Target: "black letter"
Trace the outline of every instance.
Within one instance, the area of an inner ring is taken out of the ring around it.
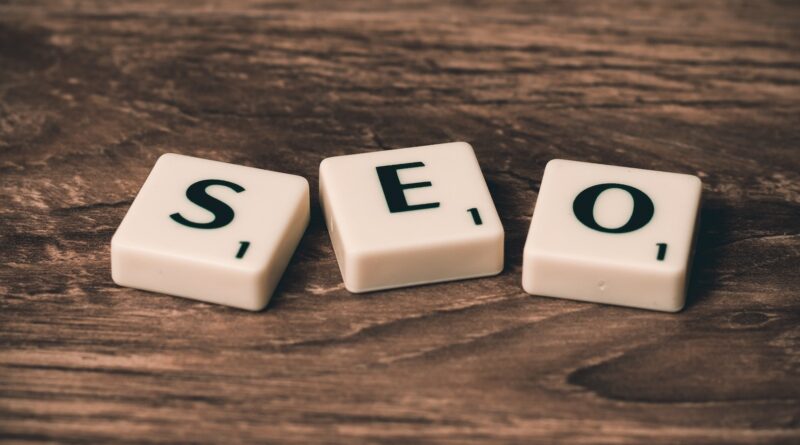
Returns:
[[[625,233],[634,231],[639,229],[646,225],[651,219],[654,213],[654,205],[651,199],[643,192],[633,187],[624,184],[606,183],[590,187],[582,191],[575,199],[573,205],[573,211],[578,220],[588,227],[601,232],[610,233]],[[627,191],[633,198],[634,204],[632,213],[627,223],[620,227],[610,229],[599,225],[594,218],[593,212],[596,200],[602,192],[613,188],[618,188]]]
[[[244,191],[244,188],[234,183],[222,180],[214,179],[197,181],[189,187],[186,192],[186,196],[190,201],[214,214],[214,220],[207,223],[197,223],[188,220],[178,213],[174,213],[170,215],[173,220],[183,225],[194,228],[205,229],[212,229],[224,227],[232,221],[234,217],[234,211],[225,203],[211,196],[206,193],[206,188],[213,185],[219,185],[227,187],[238,193]]]
[[[378,175],[385,197],[388,206],[391,213],[410,211],[439,207],[439,202],[414,205],[409,205],[405,197],[403,190],[413,188],[428,187],[432,185],[429,181],[405,184],[401,184],[396,170],[402,169],[420,167],[425,165],[421,162],[415,162],[413,163],[400,164],[376,167]]]

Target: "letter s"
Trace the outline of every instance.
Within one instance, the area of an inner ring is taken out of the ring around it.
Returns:
[[[199,223],[188,220],[179,213],[174,213],[169,216],[178,223],[189,227],[201,229],[212,229],[224,227],[230,223],[234,217],[234,212],[232,208],[223,202],[207,194],[206,188],[210,186],[217,185],[228,187],[238,193],[246,190],[239,185],[228,181],[216,179],[209,179],[196,182],[187,188],[186,193],[186,197],[193,203],[201,207],[214,214],[214,219],[206,223]]]

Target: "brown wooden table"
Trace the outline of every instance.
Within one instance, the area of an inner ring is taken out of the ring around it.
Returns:
[[[0,437],[11,442],[156,443],[166,442],[379,443],[463,442],[674,443],[800,443],[800,8],[798,2],[471,2],[467,3],[342,1],[295,3],[254,1],[168,2],[68,2],[1,1],[0,31]],[[109,240],[157,157],[169,151],[303,175],[316,187],[319,161],[329,156],[458,140],[473,143],[506,229],[506,269],[496,277],[357,295],[345,291],[315,195],[311,224],[268,310],[253,313],[114,286],[110,277]],[[521,290],[521,251],[545,163],[555,157],[695,174],[703,178],[705,200],[688,307],[677,315],[530,296]]]

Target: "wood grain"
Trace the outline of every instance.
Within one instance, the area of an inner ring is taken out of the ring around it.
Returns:
[[[0,1],[0,347],[0,437],[9,442],[122,443],[219,442],[324,443],[800,443],[800,7],[792,1],[739,2],[398,2],[158,1],[108,2]],[[357,295],[345,291],[315,198],[311,224],[268,310],[256,314],[116,286],[110,281],[109,240],[158,155],[175,152],[303,175],[316,187],[319,161],[328,156],[460,140],[474,145],[506,230],[507,269],[497,277]],[[703,178],[705,201],[688,307],[676,315],[529,296],[520,289],[521,251],[545,163],[555,157],[695,174]]]

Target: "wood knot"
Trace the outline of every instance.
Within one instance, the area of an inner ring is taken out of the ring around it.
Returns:
[[[733,325],[738,325],[744,327],[751,327],[763,325],[770,320],[770,316],[761,312],[747,311],[743,311],[733,315],[730,319],[730,323]]]

